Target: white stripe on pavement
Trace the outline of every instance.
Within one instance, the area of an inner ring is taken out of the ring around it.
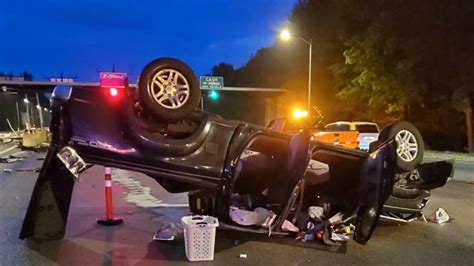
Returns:
[[[13,153],[12,156],[17,156],[23,153],[26,153],[26,151],[18,151],[20,152]]]
[[[0,151],[0,155],[8,152],[12,150],[18,148],[15,146],[11,146],[13,147],[10,147],[4,150]]]

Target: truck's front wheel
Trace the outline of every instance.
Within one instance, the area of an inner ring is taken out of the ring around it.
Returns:
[[[390,124],[383,129],[380,134],[378,139],[380,143],[392,138],[395,138],[397,145],[397,167],[400,171],[404,171],[408,172],[416,169],[417,165],[422,162],[423,157],[424,153],[424,143],[421,135],[417,128],[412,124],[408,122],[404,121],[397,121]]]

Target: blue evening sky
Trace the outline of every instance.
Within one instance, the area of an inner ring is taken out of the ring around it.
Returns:
[[[77,76],[80,81],[94,81],[98,79],[97,71],[110,71],[114,63],[117,71],[129,72],[133,83],[142,67],[148,62],[157,57],[176,57],[186,62],[200,75],[209,73],[212,66],[220,62],[230,63],[237,67],[243,65],[256,50],[274,44],[275,33],[287,18],[296,0],[148,0],[134,1],[119,0],[115,1],[101,0],[70,1],[66,0],[0,0],[0,72],[21,72],[25,70],[32,72],[35,80],[51,76],[58,76],[61,71],[68,76]]]

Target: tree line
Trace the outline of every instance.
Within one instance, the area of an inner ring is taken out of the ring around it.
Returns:
[[[384,124],[397,119],[405,119],[414,123],[422,132],[428,146],[434,149],[467,150],[473,151],[472,110],[474,95],[474,1],[466,0],[299,0],[295,4],[285,26],[296,35],[313,41],[312,102],[324,111],[327,122],[345,119],[350,120],[370,120]],[[259,49],[244,66],[237,68],[225,63],[216,64],[212,69],[212,74],[225,77],[226,86],[282,87],[289,91],[283,97],[283,109],[299,104],[305,106],[308,70],[308,46],[294,38],[286,43],[276,40],[273,46]]]

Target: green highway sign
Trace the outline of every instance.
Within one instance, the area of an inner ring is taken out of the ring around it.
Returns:
[[[223,77],[213,76],[201,76],[200,79],[200,88],[204,90],[211,90],[213,89],[218,90],[223,88],[224,86],[224,79]]]

